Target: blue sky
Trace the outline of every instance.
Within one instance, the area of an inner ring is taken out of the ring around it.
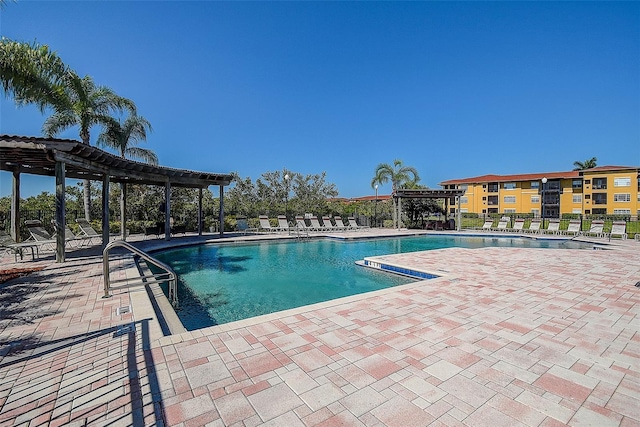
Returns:
[[[505,174],[571,170],[574,161],[598,157],[598,164],[640,166],[640,2],[183,2],[173,1],[77,2],[20,0],[0,10],[0,33],[7,38],[50,45],[70,67],[132,100],[154,127],[145,146],[157,152],[161,165],[210,172],[234,172],[257,179],[263,172],[286,169],[305,174],[325,172],[344,198],[373,194],[370,184],[376,165],[399,159],[419,170],[423,184],[436,189],[441,181],[487,174]],[[45,117],[36,108],[16,108],[11,100],[0,100],[0,133],[38,136]],[[55,190],[53,178],[22,176],[22,197]],[[11,194],[11,176],[0,172],[0,196]],[[74,128],[59,137],[78,139],[78,129]],[[380,194],[390,193],[389,183],[379,189]],[[92,129],[92,142],[98,137],[99,128]]]

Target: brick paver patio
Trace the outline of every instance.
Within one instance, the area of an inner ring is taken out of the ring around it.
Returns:
[[[143,288],[115,290],[113,298],[103,299],[102,258],[90,253],[73,256],[64,264],[25,261],[13,264],[13,258],[2,257],[3,266],[46,265],[46,269],[0,286],[0,425],[11,425],[330,426],[339,425],[362,426],[549,426],[564,425],[625,426],[640,425],[640,346],[639,321],[640,243],[631,241],[616,245],[615,250],[585,250],[502,248],[451,249],[378,257],[385,262],[438,274],[439,278],[205,329],[158,338],[157,319],[136,302],[147,297]],[[129,274],[132,261],[128,256],[110,262],[116,274]],[[117,310],[131,305],[133,313]]]

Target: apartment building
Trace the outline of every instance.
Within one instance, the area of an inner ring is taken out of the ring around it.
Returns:
[[[595,168],[577,171],[507,175],[486,175],[468,178],[448,180],[439,184],[445,189],[465,189],[465,194],[460,199],[460,211],[480,214],[503,213],[529,213],[547,218],[558,218],[567,213],[590,215],[626,215],[634,217],[640,216],[640,168],[624,166],[601,166]],[[449,209],[450,213],[456,213],[456,206],[452,205]]]

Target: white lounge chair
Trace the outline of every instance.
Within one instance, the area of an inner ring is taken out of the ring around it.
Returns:
[[[626,222],[624,221],[614,221],[612,224],[611,232],[609,234],[610,237],[616,236],[620,236],[623,240],[627,240],[626,226]]]
[[[261,232],[273,233],[278,231],[278,229],[271,226],[269,219],[266,215],[261,215],[258,217],[259,221],[259,226],[258,231]]]
[[[352,229],[352,227],[346,223],[344,222],[346,221],[339,216],[335,216],[334,218],[336,226],[342,230],[345,231]]]
[[[513,232],[519,233],[523,232],[525,220],[522,218],[516,218],[514,222],[514,226],[513,227],[510,231],[515,231]]]
[[[355,217],[348,217],[348,219],[349,223],[354,230],[364,230],[369,229],[369,226],[358,225],[357,220],[356,221]]]
[[[315,216],[311,216],[313,217],[310,217],[311,228],[315,230],[313,231],[328,231],[330,230],[326,227],[320,224],[318,218]]]
[[[313,227],[307,225],[305,220],[303,216],[297,216],[295,217],[296,221],[296,226],[298,231],[305,231],[308,233],[314,231]]]
[[[572,235],[577,236],[580,232],[581,224],[581,220],[579,219],[571,219],[569,223],[567,230],[562,231],[563,234]]]
[[[550,219],[548,225],[547,229],[544,231],[545,233],[556,234],[554,235],[560,234],[560,228],[559,230],[560,224],[560,220],[558,219]]]
[[[536,234],[540,233],[541,221],[540,219],[534,219],[536,218],[532,219],[528,229],[526,229],[522,230],[526,233],[529,233]]]
[[[291,231],[290,228],[288,221],[285,215],[279,215],[278,218],[278,228],[283,231]]]
[[[324,216],[322,217],[323,225],[330,231],[343,231],[343,227],[341,229],[336,220],[336,225],[333,224],[330,217],[328,216]]]
[[[494,229],[491,230],[498,231],[505,231],[507,230],[507,226],[510,221],[510,217],[506,216],[503,216],[499,221],[497,227]]]
[[[479,230],[486,231],[491,231],[493,227],[493,219],[485,219],[485,221],[482,227],[478,228]]]
[[[605,237],[605,234],[603,229],[604,227],[604,221],[602,220],[593,220],[591,223],[589,231],[584,232],[583,234],[588,236],[601,237]]]

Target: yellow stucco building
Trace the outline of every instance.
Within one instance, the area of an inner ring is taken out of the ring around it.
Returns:
[[[564,214],[603,215],[622,215],[637,218],[640,214],[640,168],[624,166],[601,166],[585,170],[561,172],[523,174],[513,175],[486,175],[469,178],[447,180],[439,184],[445,189],[462,189],[467,190],[460,200],[460,211],[479,214],[504,213],[529,213],[547,218],[560,218]],[[457,206],[453,205],[449,208],[450,213],[456,213]]]

